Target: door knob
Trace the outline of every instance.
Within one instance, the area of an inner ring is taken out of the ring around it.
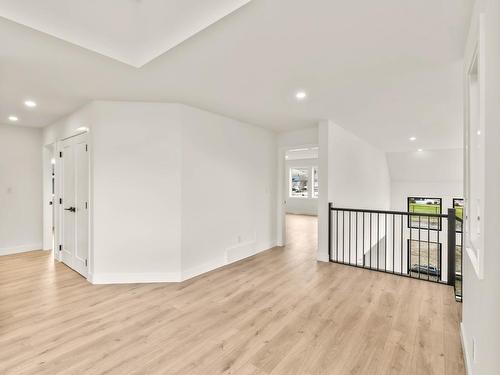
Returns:
[[[65,208],[65,210],[67,210],[71,212],[76,212],[76,208],[74,207],[68,207],[70,208]]]

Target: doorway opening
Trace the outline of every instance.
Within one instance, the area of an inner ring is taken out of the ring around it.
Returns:
[[[44,147],[44,250],[53,250],[54,258],[87,278],[90,274],[89,269],[90,199],[90,173],[88,133],[80,133]]]
[[[278,187],[279,202],[280,202],[278,214],[278,244],[283,246],[289,243],[294,237],[290,231],[296,231],[290,226],[293,215],[313,218],[316,220],[308,220],[310,223],[314,221],[317,229],[317,224],[319,189],[319,147],[315,144],[311,144],[280,149],[279,169],[280,179]],[[295,224],[299,220],[292,220]],[[305,223],[307,218],[303,218]]]

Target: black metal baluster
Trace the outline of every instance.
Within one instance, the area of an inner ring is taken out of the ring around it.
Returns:
[[[442,267],[441,258],[441,251],[440,236],[440,232],[438,229],[437,234],[437,247],[436,251],[437,253],[436,255],[438,263],[437,267],[438,267],[437,273],[438,271],[438,275],[436,278],[436,282],[439,282],[441,279],[441,271]]]
[[[355,243],[356,247],[355,256],[355,260],[356,266],[358,265],[357,261],[358,249],[358,212],[354,213],[356,214],[355,218],[357,219],[355,221],[356,229],[355,233],[356,231]]]
[[[342,239],[342,243],[343,247],[342,252],[343,257],[342,262],[345,263],[345,211],[342,211],[343,226],[342,231],[342,235],[343,235]]]
[[[461,231],[460,236],[461,240],[461,244],[460,251],[461,249],[460,260],[460,301],[463,301],[463,263],[464,243],[464,221],[462,221],[461,224]],[[464,219],[464,215],[462,215],[462,220]]]
[[[331,253],[332,251],[331,247],[331,243],[332,223],[332,204],[333,203],[329,202],[328,207],[328,252],[329,262],[332,261],[332,257]]]
[[[408,216],[408,220],[410,221],[409,228],[410,226],[410,231],[408,247],[407,252],[407,271],[410,276],[413,277],[411,270],[412,254],[412,247],[413,249],[412,240],[412,225],[413,223],[412,216],[410,213]]]
[[[380,242],[379,238],[380,232],[379,227],[380,215],[381,214],[377,213],[377,233],[376,237],[377,245],[377,270],[379,270],[380,269],[379,264],[379,246]]]
[[[392,241],[393,254],[392,263],[392,272],[394,275],[395,271],[395,216],[393,213],[392,218],[392,232],[393,236]]]
[[[351,245],[352,239],[351,222],[351,217],[352,212],[350,210],[349,212],[349,221],[348,238],[349,244],[348,251],[349,257],[348,264],[351,264],[352,259],[351,256]]]
[[[369,219],[370,225],[370,230],[369,241],[370,239],[369,248],[369,264],[370,270],[372,267],[372,231],[372,214],[370,211],[370,221]]]
[[[362,251],[363,269],[365,266],[365,246],[364,248],[365,242],[365,214],[363,211],[362,216]]]
[[[421,243],[421,217],[419,214],[418,219],[419,217],[418,234],[418,277],[420,280],[420,275],[421,259],[421,255],[420,251],[421,251],[420,247]]]
[[[384,245],[384,271],[387,272],[387,214],[385,214],[385,226],[384,224],[385,233],[384,240],[385,238]]]
[[[428,261],[427,276],[427,280],[430,280],[430,218],[428,215],[427,219],[428,223],[427,243]]]
[[[456,249],[456,213],[454,208],[449,208],[447,217],[448,223],[448,234],[447,265],[447,283],[455,288],[456,284],[455,281],[456,277],[456,273],[455,269],[456,265],[455,261]]]
[[[339,228],[338,211],[337,209],[336,212],[336,259],[335,259],[337,263],[339,260],[338,254],[339,242],[339,238],[338,234]]]
[[[401,221],[400,225],[401,225],[400,235],[401,239],[400,248],[401,248],[400,255],[400,261],[401,265],[400,272],[401,276],[403,273],[403,258],[404,246],[403,242],[404,240],[403,236],[404,230],[404,215],[401,215]]]

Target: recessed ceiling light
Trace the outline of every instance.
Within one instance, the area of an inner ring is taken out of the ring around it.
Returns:
[[[81,132],[85,132],[89,131],[89,128],[84,126],[80,127],[79,126],[76,130]]]
[[[415,141],[416,139],[416,137],[414,136],[412,136],[408,139],[411,141]]]
[[[9,121],[13,122],[17,122],[18,121],[18,117],[16,116],[12,115],[8,117]]]
[[[36,107],[37,105],[37,103],[32,100],[27,100],[24,102],[25,106],[32,108]]]
[[[304,100],[307,96],[306,92],[302,91],[298,91],[295,96],[297,100]]]
[[[420,148],[421,149],[416,150],[419,152],[422,152],[424,150]]]

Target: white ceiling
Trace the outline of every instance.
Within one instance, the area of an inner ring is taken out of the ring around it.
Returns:
[[[254,0],[140,68],[133,67],[96,53],[7,20],[0,18],[0,117],[4,121],[11,114],[18,114],[20,126],[44,126],[69,113],[93,99],[181,102],[279,131],[311,127],[321,119],[330,119],[361,137],[388,151],[404,151],[419,147],[429,149],[461,147],[462,57],[472,0],[314,0]],[[112,8],[101,1],[93,13],[113,26],[122,27],[124,23]],[[63,18],[89,1],[51,1],[43,4],[71,3],[71,7],[47,7],[47,13],[54,11]],[[34,98],[40,105],[29,112],[21,104],[27,98]],[[305,101],[298,103],[293,94],[301,88],[310,94]],[[0,15],[6,15],[5,4],[30,3],[35,1],[0,1]],[[416,142],[407,141],[410,135],[418,136]],[[180,4],[186,0],[179,0],[168,4]]]
[[[133,66],[140,67],[249,2],[250,0],[84,0],[0,0],[1,16],[8,19]]]

